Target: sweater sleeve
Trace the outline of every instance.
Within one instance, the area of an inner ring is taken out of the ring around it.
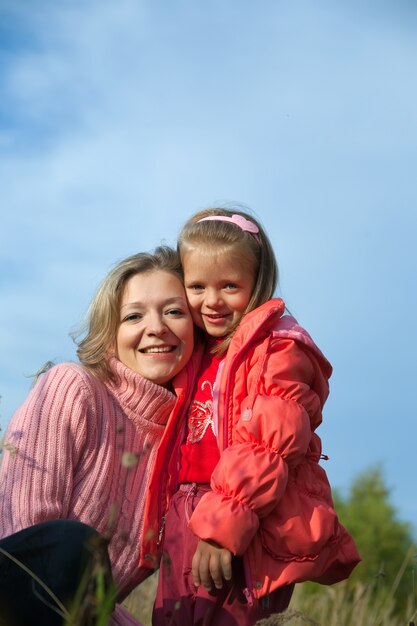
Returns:
[[[41,376],[23,404],[14,414],[4,436],[3,457],[0,472],[0,536],[7,536],[24,528],[43,521],[67,517],[69,502],[73,488],[74,476],[73,470],[81,453],[87,421],[86,417],[87,397],[79,367],[69,364],[61,364],[53,368]]]
[[[204,495],[190,519],[190,527],[196,535],[205,540],[212,540],[229,549],[232,553],[240,555],[244,553],[257,530],[261,519],[269,514],[278,504],[286,488],[289,470],[295,467],[305,458],[314,429],[321,420],[321,401],[313,389],[315,369],[310,353],[292,340],[274,341],[273,347],[266,356],[260,372],[257,364],[247,370],[247,394],[233,419],[234,424],[233,441],[222,453],[211,479],[211,491]]]

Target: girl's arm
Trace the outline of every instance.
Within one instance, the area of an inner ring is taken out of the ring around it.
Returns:
[[[85,436],[87,421],[85,417],[85,408],[83,380],[75,368],[64,364],[53,368],[41,376],[23,404],[15,413],[4,436],[2,465],[0,471],[0,536],[7,536],[24,528],[43,521],[67,517],[73,488],[74,472]]]
[[[305,458],[314,428],[321,422],[321,408],[326,394],[324,380],[316,382],[317,375],[323,377],[311,352],[291,339],[274,340],[260,370],[254,362],[247,372],[247,386],[248,394],[237,409],[232,444],[223,451],[211,479],[212,491],[204,495],[190,519],[190,527],[197,536],[206,541],[213,541],[237,555],[244,553],[257,530],[261,519],[276,507],[286,488],[289,468],[296,466]]]

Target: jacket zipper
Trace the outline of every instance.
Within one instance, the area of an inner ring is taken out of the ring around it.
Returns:
[[[157,547],[159,547],[161,545],[165,527],[166,517],[167,516],[163,515],[161,521],[161,526],[159,531],[157,543]]]
[[[227,380],[225,392],[223,409],[224,413],[223,422],[223,450],[227,448],[229,444],[228,439],[229,404],[231,381],[238,367],[237,362],[239,358],[239,364],[242,356],[250,342],[248,342],[240,352],[235,357],[233,361],[233,371],[231,367]],[[247,552],[246,551],[242,557],[244,576],[246,585],[242,591],[246,598],[248,605],[252,607],[254,603],[253,592],[250,590],[253,589],[253,583],[249,565]]]
[[[242,349],[235,356],[233,360],[233,369],[231,365],[229,374],[227,378],[226,387],[224,397],[224,402],[223,409],[224,413],[223,430],[223,451],[228,445],[228,432],[229,410],[229,403],[231,382],[232,378],[236,371],[238,366],[241,362],[243,356],[252,344],[253,346],[252,338],[257,333],[253,333],[245,343]],[[245,552],[242,558],[246,586],[243,591],[249,606],[253,606],[254,602],[254,596],[252,591],[254,587],[247,552]],[[272,315],[277,311],[273,311],[265,318],[264,323]]]
[[[165,528],[166,516],[167,510],[165,510],[165,515],[161,516],[162,500],[162,495],[164,482],[162,479],[159,484],[157,508],[157,515],[158,525],[161,518],[161,524],[158,535],[157,544],[157,548],[161,545]],[[194,380],[195,367],[193,370],[193,375],[188,374],[187,391],[183,394],[184,398],[181,404],[181,406],[175,418],[176,422],[184,417],[188,408],[188,402],[190,399],[193,385],[188,383]],[[177,432],[176,428],[173,428],[167,447],[168,452],[172,448],[172,444],[177,440]],[[177,484],[179,471],[178,465],[179,461],[179,448],[178,450],[177,460],[175,470],[176,470],[175,481]],[[170,477],[169,472],[170,466],[168,460],[167,471],[167,480],[169,481]],[[182,434],[179,432],[178,440],[182,441]],[[169,483],[165,488],[168,492]],[[184,423],[181,432],[184,433]],[[180,395],[177,400],[180,401],[181,397]],[[166,497],[165,499],[165,506],[166,504]]]

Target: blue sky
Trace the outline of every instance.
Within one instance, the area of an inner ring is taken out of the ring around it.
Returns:
[[[162,241],[173,244],[183,221],[197,209],[219,202],[240,202],[250,207],[269,232],[280,266],[280,291],[292,312],[310,332],[335,367],[321,434],[329,460],[325,466],[333,485],[345,491],[357,473],[380,463],[401,518],[417,523],[415,451],[417,414],[414,400],[417,343],[415,330],[417,246],[417,81],[417,5],[410,1],[251,1],[72,0],[1,0],[0,7],[0,355],[0,421],[3,428],[28,392],[31,374],[45,361],[75,359],[74,345],[68,335],[81,321],[96,286],[115,262],[134,252],[151,249]]]

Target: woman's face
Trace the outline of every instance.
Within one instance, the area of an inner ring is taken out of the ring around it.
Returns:
[[[120,322],[116,340],[116,355],[122,363],[137,373],[159,385],[166,386],[173,377],[185,366],[193,351],[193,323],[188,307],[183,284],[177,276],[166,271],[155,270],[148,272],[134,275],[127,282],[123,290],[120,306]]]

